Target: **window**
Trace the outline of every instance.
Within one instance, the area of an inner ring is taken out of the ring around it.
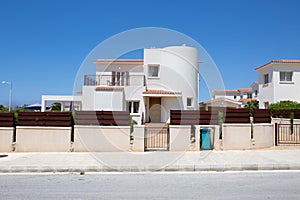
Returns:
[[[125,71],[112,71],[111,81],[108,81],[108,85],[111,86],[125,86],[129,85],[129,72]]]
[[[293,72],[280,72],[280,81],[284,81],[291,82],[292,80],[292,78]]]
[[[234,100],[235,99],[238,97],[234,96]]]
[[[252,98],[252,93],[247,93],[247,98]]]
[[[193,106],[193,98],[189,97],[187,99],[187,107],[189,107]]]
[[[148,68],[148,77],[153,78],[158,78],[159,76],[159,65],[149,65]]]
[[[139,101],[129,101],[128,104],[128,111],[131,113],[139,113]]]
[[[264,74],[264,84],[270,83],[269,82],[269,74]]]
[[[255,97],[257,97],[258,93],[257,89],[256,91],[255,89]]]

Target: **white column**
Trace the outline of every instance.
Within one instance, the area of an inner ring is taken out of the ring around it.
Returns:
[[[42,103],[41,112],[45,112],[46,108],[46,101],[42,95]]]

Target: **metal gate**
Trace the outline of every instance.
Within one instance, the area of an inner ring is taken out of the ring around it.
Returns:
[[[295,125],[287,124],[275,124],[275,141],[276,145],[300,145],[300,124],[293,124]]]
[[[145,138],[144,142],[145,146],[145,151],[168,151],[169,149],[169,128],[164,125],[165,126],[155,126],[151,125],[153,126],[146,126],[145,129]]]

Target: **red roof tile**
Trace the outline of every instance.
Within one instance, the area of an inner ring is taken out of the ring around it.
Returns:
[[[252,88],[239,88],[238,91],[245,93],[252,93]]]
[[[257,70],[271,64],[276,63],[300,63],[300,60],[273,60],[261,66],[254,68]]]
[[[111,91],[118,90],[119,91],[125,89],[122,87],[117,87],[111,86],[113,87],[105,86],[100,86],[102,87],[98,87],[94,90],[99,91]]]
[[[181,92],[168,91],[162,90],[145,90],[147,91],[143,92],[143,94],[181,94]]]

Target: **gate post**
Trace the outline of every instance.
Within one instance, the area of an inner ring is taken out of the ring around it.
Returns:
[[[278,125],[279,124],[275,123],[275,146],[278,146]]]

